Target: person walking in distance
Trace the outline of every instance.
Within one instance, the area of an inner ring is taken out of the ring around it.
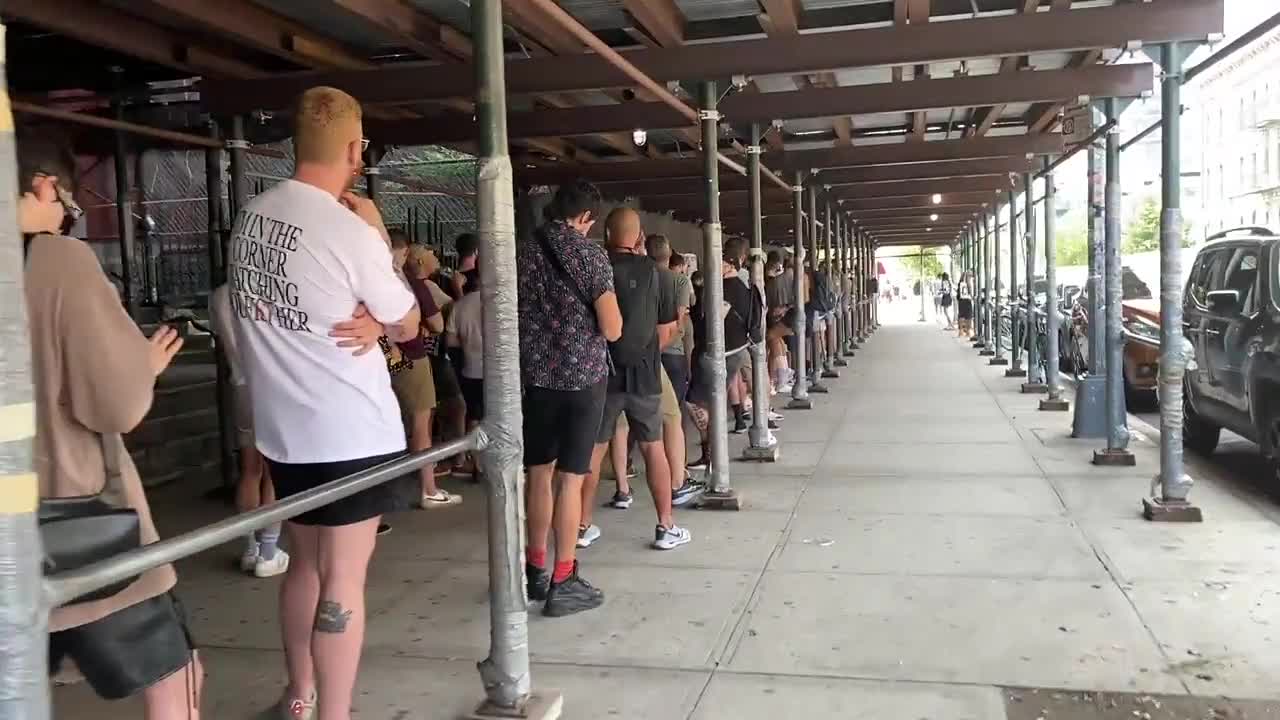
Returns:
[[[524,404],[524,457],[528,472],[527,497],[528,539],[526,571],[529,599],[545,601],[543,614],[560,617],[602,605],[605,595],[578,574],[576,556],[582,510],[582,485],[590,469],[593,450],[604,409],[609,363],[607,343],[621,337],[622,325],[608,256],[604,248],[585,237],[596,221],[601,198],[598,189],[582,180],[560,186],[547,210],[548,222],[517,244],[519,338]],[[555,566],[547,572],[548,536],[555,529]]]
[[[941,311],[941,315],[946,319],[946,331],[952,331],[955,329],[952,317],[952,308],[954,297],[954,290],[948,273],[942,272],[938,277],[936,293],[938,298],[938,305]]]
[[[400,410],[378,342],[380,337],[397,344],[418,338],[420,312],[413,293],[394,269],[389,237],[375,204],[348,191],[361,169],[364,145],[361,107],[353,97],[333,88],[317,87],[302,93],[294,116],[296,165],[292,176],[251,200],[235,219],[229,271],[236,328],[252,399],[257,447],[266,458],[278,497],[286,498],[404,455],[406,443]],[[280,619],[289,682],[281,704],[281,717],[291,720],[349,720],[364,634],[366,573],[381,515],[402,506],[395,482],[379,485],[298,516],[285,524],[292,560],[281,589]]]
[[[955,287],[955,292],[957,300],[958,337],[969,339],[973,334],[974,306],[974,291],[973,274],[969,271],[964,271]]]

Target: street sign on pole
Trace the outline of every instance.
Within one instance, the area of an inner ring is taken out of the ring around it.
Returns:
[[[1090,104],[1086,101],[1068,105],[1064,110],[1061,125],[1061,131],[1065,142],[1068,146],[1085,141],[1094,132],[1093,121],[1093,115]]]

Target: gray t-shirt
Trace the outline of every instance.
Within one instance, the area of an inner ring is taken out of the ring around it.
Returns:
[[[685,355],[685,336],[688,330],[687,310],[691,307],[693,291],[690,279],[686,274],[675,272],[664,268],[660,270],[674,279],[676,305],[677,311],[682,309],[686,311],[686,318],[677,324],[677,331],[668,346],[664,347],[662,351],[664,354]]]

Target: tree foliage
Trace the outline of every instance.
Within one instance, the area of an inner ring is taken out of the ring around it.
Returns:
[[[1130,254],[1159,250],[1160,236],[1160,224],[1161,208],[1158,199],[1149,196],[1144,199],[1139,207],[1138,211],[1127,227],[1121,248],[1123,253]]]
[[[904,252],[900,260],[911,281],[919,279],[923,267],[923,274],[928,278],[935,278],[945,270],[942,262],[934,251],[926,251],[922,256],[917,248],[903,248]]]
[[[1056,251],[1055,255],[1058,266],[1075,266],[1088,265],[1088,238],[1087,217],[1083,214],[1077,213],[1069,215],[1058,222],[1055,229]]]

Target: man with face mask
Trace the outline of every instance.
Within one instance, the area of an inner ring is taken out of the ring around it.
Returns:
[[[420,313],[414,294],[394,268],[389,238],[375,203],[348,191],[363,166],[362,110],[355,99],[340,90],[318,86],[302,94],[294,118],[295,169],[291,178],[254,197],[238,215],[233,226],[229,280],[244,369],[251,391],[257,448],[266,458],[278,497],[285,498],[381,464],[404,453],[407,447],[400,411],[383,356],[375,351],[380,337],[397,344],[418,338]],[[364,583],[381,515],[401,507],[401,488],[394,482],[379,485],[299,516],[285,524],[292,560],[281,589],[281,624],[289,683],[280,707],[284,718],[311,720],[319,701],[326,719],[349,717],[364,631]]]
[[[33,451],[41,498],[65,498],[103,495],[106,501],[136,510],[143,544],[158,540],[141,480],[119,437],[139,425],[152,404],[156,378],[170,363],[183,344],[174,329],[163,326],[149,341],[129,316],[89,245],[61,234],[80,213],[73,199],[75,161],[69,150],[53,138],[35,133],[19,133],[17,140],[19,175],[18,217],[26,251],[25,290],[30,331],[37,427]],[[180,717],[199,718],[199,691],[203,673],[179,606],[171,593],[177,578],[170,564],[149,571],[112,596],[56,608],[50,616],[49,652],[51,669],[72,659],[98,696],[113,700],[142,694],[147,720]]]

